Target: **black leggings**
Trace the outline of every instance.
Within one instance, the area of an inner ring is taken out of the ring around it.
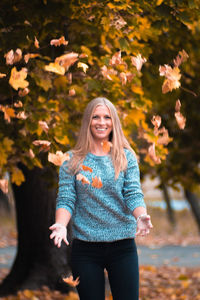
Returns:
[[[80,283],[77,288],[79,294],[80,300],[105,300],[105,286],[104,269],[108,271],[108,276],[112,294],[114,300],[139,300],[139,277],[138,258],[137,251],[134,239],[128,239],[112,242],[86,242],[75,239],[72,245],[72,253],[71,260],[72,272],[74,279],[80,276]]]

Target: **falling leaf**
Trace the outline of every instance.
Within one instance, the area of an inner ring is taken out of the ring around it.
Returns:
[[[159,144],[164,145],[168,145],[173,139],[169,137],[168,130],[164,127],[162,127],[162,128],[158,130],[159,136],[157,142]],[[163,135],[160,135],[161,134]]]
[[[35,36],[34,44],[36,48],[40,48],[39,43],[39,42]]]
[[[33,159],[35,156],[35,155],[32,149],[29,149],[28,154],[29,157]]]
[[[38,123],[41,128],[46,132],[44,133],[48,133],[49,129],[49,127],[45,121],[39,121]]]
[[[17,112],[16,118],[24,120],[25,120],[29,117],[24,113],[26,112],[22,111],[18,113]]]
[[[82,182],[83,186],[85,184],[88,184],[89,186],[90,182],[85,176],[80,173],[76,175],[76,179]]]
[[[177,112],[179,112],[181,107],[181,103],[179,99],[176,101],[175,110]]]
[[[180,129],[184,129],[185,127],[186,122],[186,118],[180,113],[182,112],[175,112],[175,117],[178,125]]]
[[[81,165],[82,170],[84,171],[88,171],[92,173],[93,172],[92,168],[89,167],[84,165]]]
[[[16,90],[18,90],[20,88],[24,89],[25,88],[29,85],[29,82],[25,80],[27,76],[27,69],[25,68],[23,68],[19,71],[18,72],[15,66],[11,71],[11,75],[9,80],[9,84]]]
[[[0,78],[2,78],[6,77],[6,74],[2,73],[0,73]]]
[[[120,64],[123,64],[123,61],[121,57],[121,51],[119,51],[115,53],[112,57],[109,62],[110,65],[112,66]]]
[[[29,60],[29,59],[41,56],[37,53],[26,53],[28,54],[24,55],[24,60],[27,64]]]
[[[7,65],[11,65],[18,62],[22,59],[22,53],[21,49],[17,48],[15,52],[12,50],[11,50],[3,56],[6,58],[6,63]]]
[[[120,79],[121,79],[122,85],[126,85],[127,81],[127,78],[125,72],[121,72],[119,75]]]
[[[88,69],[88,65],[84,63],[80,62],[78,62],[78,66],[77,64],[78,68],[82,68],[85,73],[86,73],[87,69]]]
[[[180,83],[181,74],[180,73],[180,69],[177,67],[172,68],[172,67],[168,65],[164,65],[159,67],[160,76],[165,76],[166,78],[163,84],[162,88],[162,92],[165,93],[166,93],[175,89],[179,88],[181,84]]]
[[[21,183],[25,181],[25,178],[23,173],[19,168],[16,167],[12,168],[11,177],[12,184],[13,183],[14,183],[18,186],[22,184]]]
[[[99,176],[99,179],[96,175],[94,178],[92,176],[92,185],[94,188],[98,188],[98,189],[102,188],[103,185],[101,180]]]
[[[127,23],[122,17],[123,16],[117,15],[116,15],[114,19],[111,21],[110,25],[113,26],[118,30],[119,30],[124,27]]]
[[[0,112],[1,110],[4,114],[4,119],[9,123],[11,122],[11,118],[14,118],[15,116],[15,111],[14,109],[7,106],[4,106],[0,105]]]
[[[70,277],[63,278],[63,281],[73,287],[76,287],[80,282],[79,277],[78,277],[74,280],[72,275],[68,276]]]
[[[157,116],[153,116],[152,120],[151,121],[154,126],[154,134],[157,135],[158,135],[158,128],[160,127],[161,123],[161,118],[158,114]]]
[[[181,52],[180,50],[176,58],[173,62],[174,62],[174,66],[179,67],[180,64],[188,59],[189,55],[187,54],[185,50],[182,50]]]
[[[1,189],[3,193],[8,193],[8,180],[6,179],[0,179],[0,189]]]
[[[55,63],[57,63],[61,66],[65,68],[66,72],[69,68],[69,67],[73,65],[78,59],[78,53],[70,52],[72,53],[68,53],[58,57],[55,59]]]
[[[65,73],[65,68],[58,63],[56,61],[55,63],[51,63],[48,65],[47,65],[44,67],[46,71],[52,72],[57,74],[64,75]]]
[[[132,56],[131,59],[132,64],[135,66],[138,72],[142,70],[141,69],[144,63],[147,61],[146,58],[142,58],[141,54],[139,54],[135,57]]]
[[[112,143],[108,141],[104,141],[102,142],[101,143],[102,147],[104,152],[107,153],[111,152],[110,151],[111,146],[112,148]]]
[[[40,150],[38,151],[43,151],[45,152],[49,150],[50,148],[50,146],[51,142],[44,140],[36,140],[32,142],[35,146],[40,146]]]
[[[112,75],[117,75],[117,71],[113,69],[109,69],[104,65],[105,66],[101,67],[101,72],[103,76],[109,80],[112,80],[112,76],[111,78]]]
[[[74,96],[76,93],[75,89],[70,89],[69,92],[69,96]]]
[[[18,95],[21,97],[23,97],[27,95],[30,91],[28,88],[26,88],[22,90],[19,90]]]
[[[18,108],[23,107],[23,103],[20,101],[18,101],[14,103],[14,107]]]
[[[57,39],[53,39],[50,41],[50,45],[53,46],[53,45],[57,47],[57,46],[66,45],[68,44],[68,41],[66,41],[64,36],[60,37],[62,38]]]
[[[148,151],[149,157],[155,162],[153,163],[160,164],[161,162],[160,158],[156,156],[155,149],[155,143],[153,143],[153,144],[149,146]]]
[[[70,157],[69,153],[64,153],[61,151],[57,151],[56,154],[50,153],[48,155],[48,161],[53,163],[53,164],[57,166],[61,166],[62,165],[64,161],[68,161],[70,158]]]

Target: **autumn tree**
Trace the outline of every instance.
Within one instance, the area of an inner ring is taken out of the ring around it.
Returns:
[[[160,61],[152,61],[153,54],[158,48],[165,28],[166,32],[170,30],[172,15],[175,27],[180,27],[185,21],[176,15],[195,14],[200,5],[194,1],[184,2],[155,0],[150,2],[144,1],[117,0],[113,1],[67,1],[63,0],[39,1],[13,1],[10,5],[4,0],[1,3],[1,58],[0,75],[1,79],[0,94],[0,155],[1,187],[6,193],[7,189],[4,173],[8,171],[14,188],[17,217],[18,239],[18,252],[10,273],[1,285],[0,293],[4,294],[27,288],[35,288],[46,285],[53,289],[63,287],[61,277],[68,269],[67,251],[64,245],[61,250],[57,250],[49,239],[48,227],[54,222],[57,174],[55,167],[47,158],[59,166],[65,158],[63,153],[74,145],[83,109],[92,98],[103,95],[111,99],[118,109],[127,137],[137,153],[141,152],[145,161],[153,165],[166,159],[168,153],[167,146],[170,140],[167,129],[156,130],[157,118],[152,125],[147,118],[158,110],[154,109],[153,94],[143,87],[148,80],[143,78],[143,64],[147,70],[159,70]],[[164,51],[180,51],[172,44]],[[155,92],[161,94],[161,80]],[[137,139],[137,131],[144,142],[141,148],[141,140]],[[167,16],[163,15],[166,8],[169,13]],[[152,73],[156,80],[160,75]],[[172,84],[172,90],[178,88]],[[165,22],[162,27],[159,22]],[[172,113],[169,118],[174,118]]]

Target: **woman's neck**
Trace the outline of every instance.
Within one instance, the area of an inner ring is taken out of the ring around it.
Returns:
[[[91,147],[91,148],[90,152],[95,155],[99,156],[103,156],[107,154],[103,151],[102,142],[104,141],[94,141]]]

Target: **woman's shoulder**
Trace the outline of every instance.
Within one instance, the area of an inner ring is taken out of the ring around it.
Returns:
[[[137,162],[137,156],[135,152],[133,152],[135,151],[131,149],[131,150],[127,148],[124,148],[124,153],[125,151],[126,158],[128,162],[131,161]]]

